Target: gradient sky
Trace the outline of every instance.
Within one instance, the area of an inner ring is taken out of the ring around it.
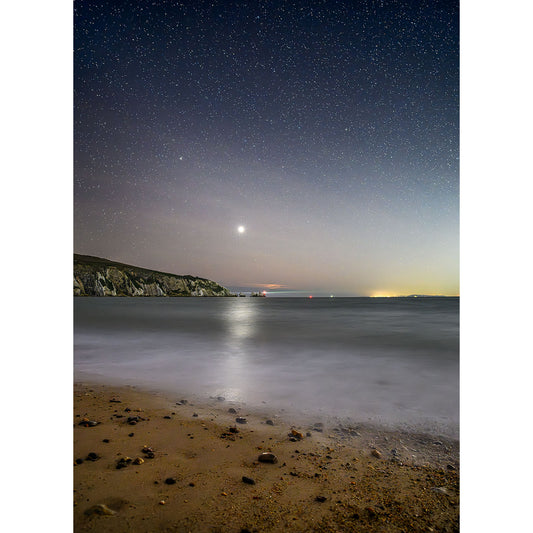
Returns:
[[[136,1],[102,2],[74,1],[74,248],[77,253],[94,255],[162,271],[207,277],[233,289],[268,289],[285,295],[316,294],[354,295],[459,294],[459,18],[457,1],[211,1]]]

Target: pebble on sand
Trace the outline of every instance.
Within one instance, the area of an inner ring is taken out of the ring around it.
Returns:
[[[277,457],[272,453],[268,452],[263,452],[258,456],[258,460],[259,462],[270,463],[277,463],[278,461]]]
[[[300,432],[294,429],[292,429],[289,435],[289,436],[294,438],[298,440],[302,440],[304,437],[304,435]]]
[[[96,504],[85,511],[85,514],[89,516],[94,514],[101,515],[108,515],[110,516],[118,514],[104,504]]]
[[[242,480],[244,483],[254,485],[255,483],[255,481],[253,479],[246,476],[242,476]]]
[[[132,460],[130,457],[123,457],[119,459],[116,464],[116,469],[119,469],[124,468],[133,461]]]
[[[78,425],[85,427],[94,427],[99,424],[99,422],[92,420],[91,420],[87,418],[83,418],[81,422]]]
[[[177,480],[175,478],[171,477],[165,479],[165,484],[172,485],[172,484],[176,484]]]
[[[374,457],[379,458],[377,459],[382,458],[382,454],[377,449],[373,449],[371,452],[371,455]]]
[[[241,424],[245,424],[247,423],[247,419],[243,417],[237,417],[235,420],[236,422]]]

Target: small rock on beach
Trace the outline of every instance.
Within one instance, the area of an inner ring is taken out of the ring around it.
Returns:
[[[99,422],[92,420],[91,420],[87,418],[83,418],[81,422],[78,425],[85,427],[94,427],[99,424]]]
[[[258,460],[259,462],[270,463],[277,463],[278,461],[277,457],[272,453],[268,452],[264,452],[259,455]]]
[[[133,460],[129,457],[123,457],[119,459],[116,464],[116,469],[119,469],[124,468],[129,465],[132,461]]]
[[[85,511],[85,514],[89,516],[92,515],[110,515],[108,516],[116,515],[117,513],[104,504],[96,504]]]
[[[449,491],[445,488],[447,487],[433,487],[431,490],[434,492],[447,495],[449,494]]]
[[[300,432],[294,429],[292,429],[289,435],[289,436],[294,438],[297,440],[302,440],[304,437],[304,435]]]

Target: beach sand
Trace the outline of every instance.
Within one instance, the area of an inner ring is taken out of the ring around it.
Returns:
[[[301,422],[299,426],[288,416],[275,412],[268,415],[268,404],[261,414],[225,399],[209,398],[202,401],[129,387],[82,383],[74,385],[74,531],[117,532],[307,532],[311,531],[404,532],[450,532],[459,530],[459,442],[444,438],[362,425],[349,427],[329,422]],[[259,455],[266,452],[276,455],[277,463],[259,462]],[[244,417],[247,423],[236,423],[236,417]]]

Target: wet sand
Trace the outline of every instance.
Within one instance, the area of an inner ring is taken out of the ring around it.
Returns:
[[[269,413],[267,405],[261,413],[221,398],[194,399],[147,391],[132,387],[77,383],[74,388],[74,531],[121,532],[302,532],[312,531],[405,532],[451,532],[459,530],[459,443],[445,438],[362,425],[348,426],[330,421],[297,421],[282,413]],[[259,455],[267,452],[274,454],[278,462],[260,462]],[[246,423],[236,422],[237,417],[246,418]]]

